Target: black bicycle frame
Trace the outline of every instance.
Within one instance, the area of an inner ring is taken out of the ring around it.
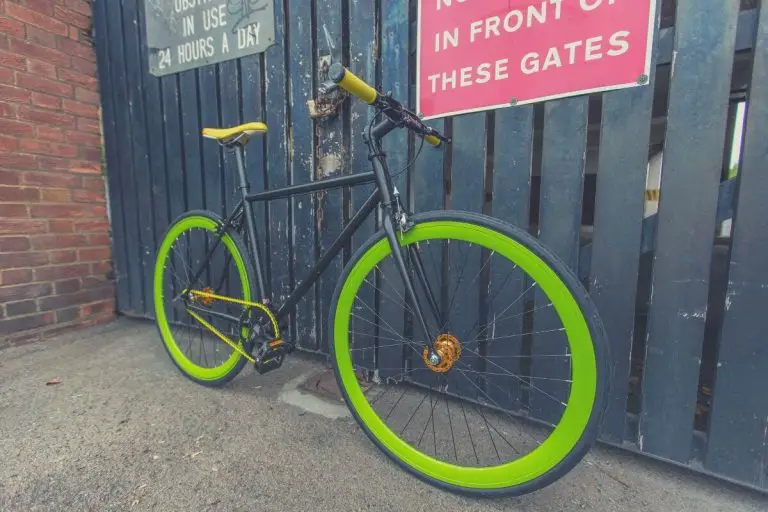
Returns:
[[[345,187],[351,187],[375,182],[375,190],[343,229],[340,234],[298,286],[276,312],[277,320],[281,323],[316,282],[372,212],[380,205],[383,211],[383,229],[389,241],[397,267],[403,279],[407,296],[415,307],[415,315],[427,339],[431,338],[397,239],[393,214],[400,205],[387,166],[385,155],[381,149],[381,139],[398,126],[386,118],[371,130],[372,138],[365,136],[373,171],[333,178],[256,193],[250,193],[244,165],[243,146],[238,143],[232,148],[236,155],[239,183],[242,199],[221,229],[222,234],[233,228],[236,219],[244,218],[250,253],[256,270],[257,285],[260,296],[266,303],[269,299],[266,289],[253,213],[252,203],[257,202],[290,198],[297,195]],[[417,263],[416,275],[426,294],[428,302],[434,313],[436,301]],[[192,281],[196,282],[216,248],[212,247]]]

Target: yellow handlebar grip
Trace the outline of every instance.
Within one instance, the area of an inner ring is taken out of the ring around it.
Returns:
[[[338,64],[334,64],[330,69],[329,73],[332,78],[341,88],[365,102],[372,105],[376,101],[378,94],[376,90],[349,70]]]
[[[428,135],[424,137],[424,140],[429,144],[435,147],[440,147],[441,143],[442,143],[440,139],[437,137],[433,135]]]

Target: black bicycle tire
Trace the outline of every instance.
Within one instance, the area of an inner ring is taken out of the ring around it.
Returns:
[[[214,388],[221,387],[228,383],[238,375],[243,369],[247,362],[246,358],[241,358],[236,366],[222,378],[210,381],[195,378],[184,371],[171,355],[167,346],[164,341],[162,344],[171,361],[181,374],[191,381],[204,386]],[[229,232],[228,234],[243,260],[245,265],[245,269],[250,285],[252,298],[257,296],[255,289],[256,275],[252,263],[250,255],[246,248],[246,244],[240,234],[236,232]],[[187,218],[192,217],[206,217],[220,226],[224,227],[224,221],[218,214],[205,210],[190,210],[176,218],[169,226],[162,239],[161,246],[175,225]],[[254,346],[252,341],[247,340],[243,347],[249,354]],[[159,333],[162,339],[159,325],[155,322]]]
[[[594,445],[599,435],[611,386],[611,366],[610,349],[605,331],[598,312],[588,293],[577,277],[560,258],[527,232],[489,216],[461,211],[436,211],[415,215],[410,219],[414,224],[437,221],[454,221],[474,224],[494,230],[522,244],[542,259],[563,280],[582,311],[591,333],[596,357],[598,382],[594,405],[588,422],[583,434],[570,452],[553,469],[526,483],[507,488],[484,490],[466,488],[448,484],[425,475],[405,464],[385,447],[372,434],[352,406],[344,386],[336,363],[334,342],[330,343],[331,358],[337,383],[352,416],[371,441],[394,462],[410,474],[433,486],[460,495],[488,498],[518,496],[537,491],[549,486],[567,474],[578,464]],[[334,341],[334,320],[340,294],[346,280],[359,259],[372,247],[387,236],[382,230],[375,234],[355,252],[342,273],[335,290],[329,320],[329,339]]]

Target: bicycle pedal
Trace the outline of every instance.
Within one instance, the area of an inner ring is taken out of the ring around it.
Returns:
[[[280,368],[284,361],[287,351],[286,352],[287,344],[282,340],[272,340],[272,341],[264,343],[256,355],[254,365],[257,372],[262,375]]]

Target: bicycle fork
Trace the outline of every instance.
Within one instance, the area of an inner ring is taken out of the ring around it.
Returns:
[[[414,307],[414,315],[426,341],[424,348],[428,349],[426,356],[429,361],[436,366],[441,363],[441,356],[434,348],[433,337],[426,322],[420,300],[415,290],[414,283],[409,272],[397,235],[398,228],[404,232],[399,218],[397,227],[395,223],[395,215],[404,215],[400,206],[399,195],[389,179],[383,154],[375,152],[371,158],[381,194],[381,202],[383,210],[383,227],[392,251],[398,271],[403,281],[406,296]],[[412,257],[409,250],[409,257],[413,262],[416,275],[426,296],[430,307],[436,319],[440,322],[439,310],[435,299],[427,280],[419,256]],[[375,149],[373,145],[369,143],[370,149]],[[397,212],[393,207],[397,207]],[[393,190],[394,194],[389,191]]]

